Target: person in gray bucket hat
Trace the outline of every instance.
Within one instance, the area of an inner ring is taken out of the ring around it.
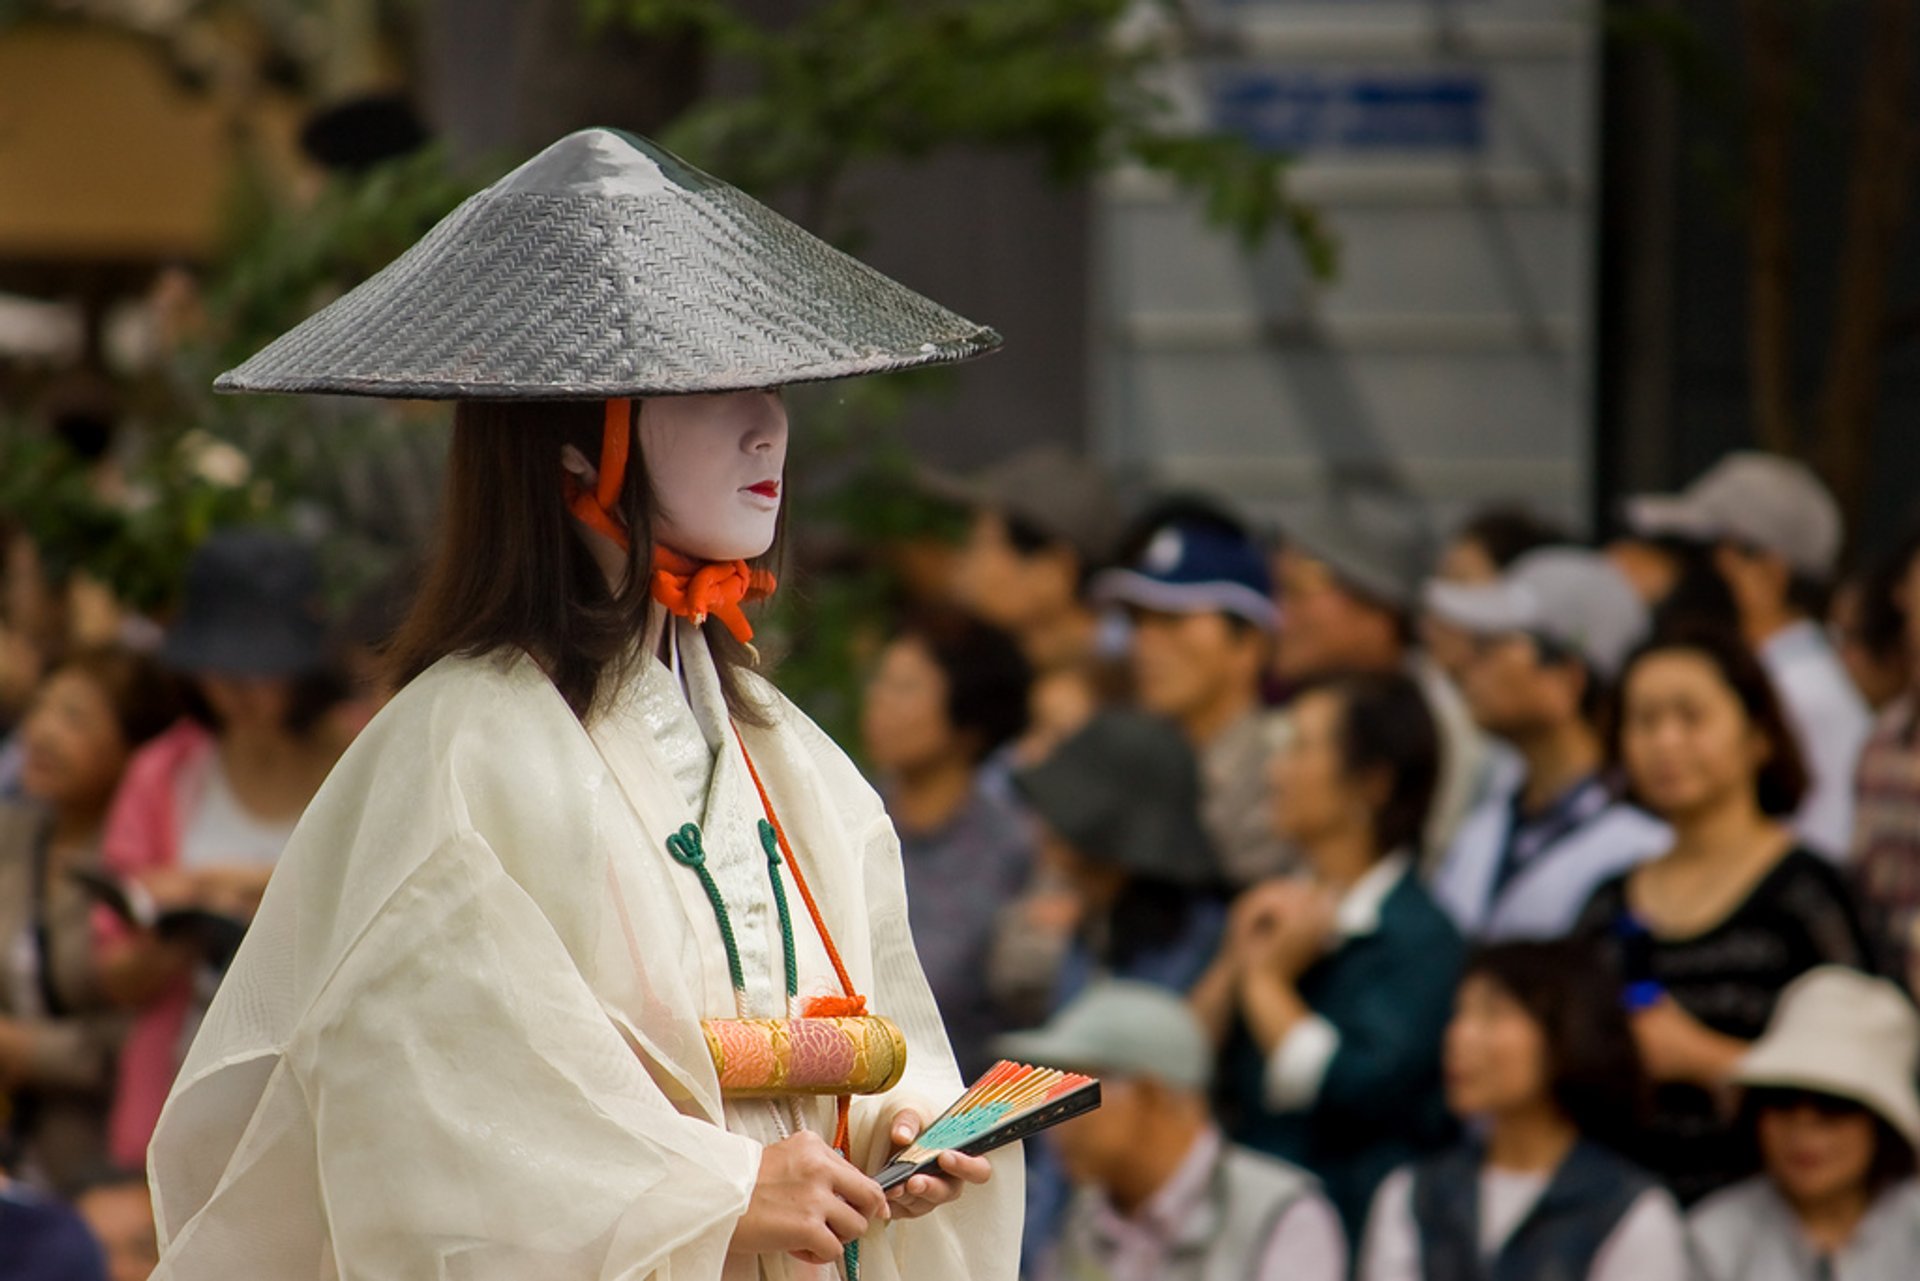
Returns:
[[[1229,1142],[1212,1119],[1208,1096],[1215,1055],[1202,1028],[1181,996],[1150,984],[1109,979],[1095,984],[1041,1028],[1000,1037],[998,1052],[1014,1060],[1087,1073],[1101,1079],[1102,1107],[1057,1128],[1049,1137],[1074,1185],[1057,1238],[1030,1273],[1040,1281],[1066,1281],[1081,1277],[1151,1277],[1167,1281],[1196,1281],[1227,1276],[1255,1281],[1339,1281],[1347,1275],[1347,1245],[1338,1218],[1312,1176],[1298,1167]]]
[[[1213,957],[1224,926],[1217,861],[1199,817],[1199,773],[1191,748],[1169,723],[1143,713],[1116,709],[1101,712],[1043,761],[1016,773],[1013,782],[1039,823],[1041,857],[1073,890],[1078,903],[1078,930],[1056,984],[1056,1003],[1070,998],[1098,974],[1149,980],[1180,990],[1190,987]]]
[[[839,252],[737,190],[635,135],[593,128],[565,137],[463,204],[392,264],[217,380],[221,391],[360,395],[454,401],[451,456],[437,548],[388,656],[398,693],[361,733],[301,822],[167,1100],[150,1153],[165,1278],[223,1281],[460,1275],[590,1281],[656,1275],[775,1281],[828,1269],[853,1281],[1009,1281],[1015,1275],[1022,1191],[1017,1147],[984,1158],[945,1153],[937,1168],[884,1193],[870,1176],[961,1092],[909,928],[896,838],[879,799],[838,747],[758,674],[747,607],[774,591],[788,435],[783,386],[962,360],[994,349],[1000,338]]]

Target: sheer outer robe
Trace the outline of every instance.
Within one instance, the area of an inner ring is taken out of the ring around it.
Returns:
[[[727,983],[714,922],[687,911],[663,842],[687,817],[668,778],[617,777],[541,672],[524,660],[445,660],[402,691],[340,762],[298,829],[167,1105],[149,1160],[165,1255],[157,1277],[196,1281],[286,1278],[714,1279],[757,1174],[761,1141],[720,1128],[724,1113],[698,1020],[734,1012],[710,1007],[713,970]],[[961,1087],[911,943],[897,842],[878,799],[842,753],[791,705],[761,686],[775,706],[774,726],[745,736],[857,985],[907,1033],[910,1071],[894,1094],[854,1104],[855,1157],[874,1169],[887,1146],[877,1124],[896,1100],[944,1105]],[[1022,1203],[1017,1149],[996,1158],[996,1180],[926,1218],[870,1233],[861,1257],[867,1281],[1012,1277]],[[762,1260],[773,1278],[806,1273],[785,1255]],[[672,679],[656,664],[637,680]]]

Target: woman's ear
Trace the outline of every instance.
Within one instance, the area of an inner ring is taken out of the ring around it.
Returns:
[[[574,445],[570,443],[563,445],[561,452],[561,464],[564,471],[575,479],[582,488],[590,491],[597,485],[598,473],[596,466]]]
[[[1355,789],[1371,815],[1376,815],[1385,809],[1392,797],[1395,781],[1391,770],[1384,766],[1376,765],[1369,768],[1355,780]]]

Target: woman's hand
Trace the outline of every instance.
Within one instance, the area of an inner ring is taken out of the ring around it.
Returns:
[[[1328,890],[1303,880],[1275,880],[1250,889],[1236,905],[1230,928],[1230,945],[1238,954],[1242,970],[1259,970],[1274,974],[1292,984],[1323,955],[1334,928],[1336,900]]]
[[[949,1151],[941,1154],[939,1162],[940,1175],[916,1174],[887,1193],[894,1219],[908,1220],[920,1217],[940,1206],[958,1199],[967,1184],[981,1185],[991,1181],[992,1169],[989,1159]],[[926,1122],[916,1109],[902,1106],[892,1117],[890,1136],[896,1151],[910,1144],[925,1127]]]
[[[1723,1085],[1748,1045],[1735,1038],[1713,1031],[1690,1014],[1670,996],[1663,996],[1658,1002],[1632,1016],[1632,1028],[1646,1072],[1654,1081],[1685,1082],[1713,1089]]]
[[[766,1148],[747,1211],[740,1217],[729,1245],[729,1253],[751,1255],[787,1253],[819,1267],[839,1262],[845,1244],[863,1236],[872,1220],[890,1218],[887,1197],[873,1180],[865,1176],[816,1134],[803,1132]]]

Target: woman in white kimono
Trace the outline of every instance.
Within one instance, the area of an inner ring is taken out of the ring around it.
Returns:
[[[166,1277],[177,1281],[702,1279],[860,1275],[867,1281],[993,1281],[1014,1276],[1021,1198],[1017,1149],[944,1163],[887,1195],[868,1176],[962,1087],[911,942],[897,841],[878,799],[837,747],[753,671],[745,604],[770,589],[788,425],[778,386],[972,356],[999,339],[845,257],[734,190],[634,137],[596,129],[564,139],[459,208],[394,264],[221,379],[221,388],[458,400],[441,541],[422,595],[392,654],[407,685],[343,757],[298,828],[168,1101],[149,1157]],[[724,1094],[702,1021],[860,1014],[896,1023],[907,1050],[905,1076],[884,1093],[855,1098]]]

